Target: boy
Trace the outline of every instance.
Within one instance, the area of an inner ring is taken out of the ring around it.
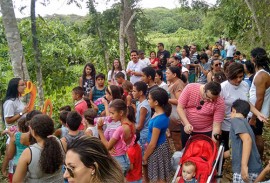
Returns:
[[[68,134],[65,136],[61,138],[61,140],[63,147],[66,153],[66,151],[68,146],[75,140],[85,134],[84,133],[84,132],[80,130],[79,129],[80,123],[81,125],[82,118],[80,114],[75,111],[72,111],[68,113],[66,121],[68,130]]]
[[[83,99],[84,91],[82,87],[78,86],[78,87],[73,88],[72,93],[72,97],[74,101],[76,101],[75,105],[75,109],[82,117],[85,110],[86,111],[88,109],[87,102]],[[79,130],[84,130],[84,125],[82,122],[79,128]]]
[[[140,133],[138,132],[136,132],[136,137],[134,145],[128,148],[127,152],[130,162],[130,168],[126,176],[127,181],[130,182],[142,183],[142,153],[141,148],[138,143],[137,143],[140,138]]]
[[[147,84],[148,86],[146,94],[146,98],[148,98],[148,93],[149,95],[150,90],[158,88],[158,87],[155,82],[155,74],[156,74],[155,70],[151,67],[146,67],[142,69],[142,73],[141,80]]]
[[[254,182],[259,173],[262,171],[262,165],[259,153],[256,146],[254,134],[246,118],[250,110],[250,104],[243,100],[237,99],[232,105],[231,119],[230,140],[231,140],[232,158],[233,182]]]
[[[196,171],[196,164],[194,162],[190,161],[186,161],[183,165],[182,172],[182,176],[184,180],[184,183],[197,183],[197,180],[195,179]]]
[[[105,93],[105,90],[106,88],[104,84],[105,82],[105,75],[101,73],[97,75],[96,78],[95,86],[91,89],[89,96],[90,100],[92,100],[94,102],[98,99],[104,97]],[[97,105],[98,109],[98,115],[103,111],[104,111],[105,108],[103,104],[98,104],[98,105],[95,103]]]
[[[54,133],[55,136],[59,138],[59,137],[61,138],[67,135],[68,134],[68,130],[66,124],[67,114],[68,116],[69,111],[61,111],[60,114],[59,118],[62,125],[62,127],[57,129]]]
[[[125,81],[125,76],[123,72],[119,72],[115,75],[115,79],[118,85],[118,86],[122,86],[122,85],[126,80]]]

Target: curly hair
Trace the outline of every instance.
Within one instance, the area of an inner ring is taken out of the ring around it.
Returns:
[[[124,182],[124,177],[121,170],[120,166],[118,164],[110,154],[106,148],[99,139],[92,137],[82,136],[82,137],[72,143],[71,144],[67,151],[71,151],[79,155],[79,157],[83,164],[88,168],[93,167],[95,170],[95,174],[91,177],[93,177],[92,182],[110,182],[114,183],[119,182]]]
[[[36,136],[39,136],[45,143],[44,142],[44,147],[41,153],[39,162],[40,164],[41,169],[44,173],[51,174],[52,174],[59,170],[63,164],[63,161],[64,157],[62,148],[60,144],[56,138],[52,137],[47,137],[53,134],[54,130],[54,125],[53,121],[49,116],[41,114],[37,114],[31,119],[30,124],[29,122],[31,128],[34,132]]]

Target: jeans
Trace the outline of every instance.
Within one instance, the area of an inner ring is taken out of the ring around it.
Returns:
[[[130,166],[130,162],[128,157],[125,153],[125,155],[115,156],[113,156],[119,164],[121,168],[124,175],[125,177],[126,175],[129,170]]]

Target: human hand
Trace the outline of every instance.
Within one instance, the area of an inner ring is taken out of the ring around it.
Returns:
[[[104,96],[102,99],[102,103],[105,105],[103,106],[108,105],[108,99]]]
[[[256,126],[256,120],[252,118],[249,120],[249,124],[252,126]]]
[[[269,174],[270,170],[270,159],[267,165],[264,170],[268,172]]]
[[[97,124],[97,129],[103,131],[104,119],[100,118],[99,117]]]
[[[27,106],[23,109],[22,113],[24,114],[28,112],[29,108],[29,106]]]
[[[186,134],[191,134],[193,130],[193,126],[190,124],[188,124],[184,126],[184,130]]]
[[[259,113],[261,114],[256,117],[262,122],[268,123],[268,118],[264,115],[261,113]]]
[[[112,155],[115,155],[116,153],[115,147],[114,147],[108,152]]]
[[[147,159],[143,157],[142,165],[144,166],[147,165]]]
[[[248,182],[249,181],[248,168],[247,166],[242,166],[241,169],[241,176],[244,182]]]

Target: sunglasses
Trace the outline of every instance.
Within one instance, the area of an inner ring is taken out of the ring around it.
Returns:
[[[67,170],[69,174],[72,178],[74,178],[74,174],[73,170],[69,167],[65,165],[64,166],[64,171],[66,171]]]
[[[200,100],[200,105],[196,107],[197,110],[201,110],[203,105],[204,105],[204,101],[202,100]]]
[[[218,64],[213,65],[215,66],[215,67],[223,65],[220,63]]]

